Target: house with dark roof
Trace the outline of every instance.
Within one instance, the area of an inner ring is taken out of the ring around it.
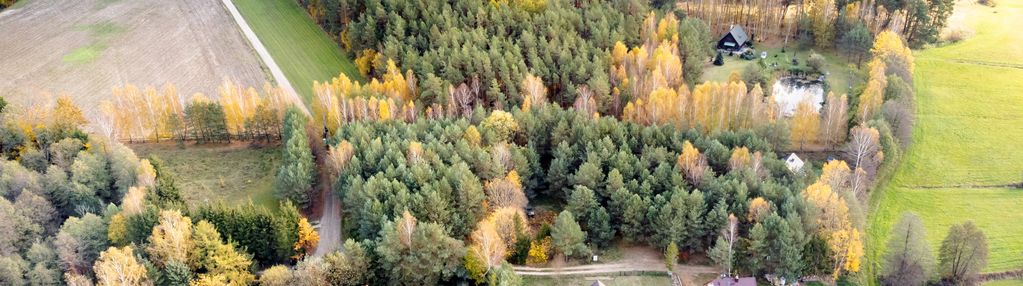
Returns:
[[[718,42],[717,49],[733,52],[740,51],[751,45],[750,38],[744,29],[739,25],[732,25],[728,33],[725,34]]]

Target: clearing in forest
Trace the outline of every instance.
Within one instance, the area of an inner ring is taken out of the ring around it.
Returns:
[[[279,204],[273,193],[272,188],[277,168],[280,163],[280,147],[272,147],[252,148],[246,141],[223,145],[177,147],[176,143],[166,142],[164,143],[138,144],[129,145],[142,159],[152,155],[158,157],[164,162],[164,166],[172,172],[177,186],[188,205],[198,205],[205,203],[225,202],[231,205],[250,202],[275,210]]]
[[[973,220],[987,235],[990,252],[988,265],[983,272],[995,272],[1023,268],[1023,216],[1023,190],[1001,187],[1020,182],[1023,178],[1023,150],[1013,145],[1023,140],[1023,71],[1023,46],[1014,43],[1023,43],[1023,36],[1017,30],[1023,23],[1023,0],[998,1],[998,7],[992,8],[969,2],[958,2],[951,27],[957,30],[967,26],[975,32],[973,37],[959,43],[929,49],[916,53],[915,83],[918,114],[913,136],[915,141],[903,158],[903,163],[886,186],[876,192],[872,199],[874,207],[869,228],[868,258],[872,266],[880,266],[890,229],[906,210],[917,213],[926,224],[928,241],[935,254],[951,225]]]
[[[762,61],[768,66],[768,72],[781,71],[791,68],[809,69],[807,59],[814,50],[798,49],[794,43],[783,53],[781,47],[758,46],[756,53],[757,58],[753,60],[742,59],[738,56],[732,56],[724,55],[724,66],[715,66],[708,62],[704,67],[704,72],[700,80],[707,81],[727,82],[732,72],[737,72],[741,75],[749,65],[758,65],[761,60],[759,56],[761,52],[768,52],[768,57]],[[815,51],[825,57],[823,69],[828,74],[826,80],[831,90],[837,94],[848,94],[853,92],[852,88],[864,82],[856,68],[854,61],[833,51]],[[793,57],[797,59],[798,65],[792,66]],[[771,86],[764,86],[765,90],[770,90]],[[865,60],[861,65],[866,66]]]
[[[0,96],[21,107],[52,101],[49,97],[65,93],[81,106],[87,117],[92,118],[99,114],[98,103],[111,97],[111,88],[116,85],[128,84],[161,86],[168,83],[176,84],[179,93],[187,95],[198,92],[215,96],[224,79],[231,79],[238,85],[261,87],[267,78],[260,63],[219,0],[134,0],[128,1],[106,0],[23,0],[14,8],[0,12],[0,56]]]
[[[299,94],[309,104],[313,96],[313,81],[325,82],[343,72],[353,79],[363,79],[352,61],[343,55],[339,47],[303,10],[297,3],[291,0],[233,0],[234,4],[271,55]]]

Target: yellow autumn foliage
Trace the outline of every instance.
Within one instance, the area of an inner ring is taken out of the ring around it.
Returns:
[[[303,217],[298,221],[298,239],[293,248],[297,253],[299,260],[306,253],[315,249],[318,243],[320,238],[318,234],[309,223],[307,219]]]

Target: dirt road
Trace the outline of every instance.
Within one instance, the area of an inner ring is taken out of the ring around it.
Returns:
[[[318,201],[313,202],[313,213],[310,215],[312,220],[317,221],[319,225],[318,233],[320,238],[316,251],[313,254],[314,257],[320,257],[335,250],[339,250],[342,244],[341,221],[341,203],[339,198],[335,195],[331,186],[333,179],[325,166],[325,162],[327,155],[327,147],[323,142],[319,132],[316,128],[308,128],[307,130],[310,140],[311,149],[315,157],[318,176],[315,189],[318,193]]]
[[[323,206],[322,214],[319,220],[320,227],[319,231],[320,239],[316,250],[313,255],[315,257],[320,257],[332,251],[340,249],[342,244],[341,239],[341,216],[340,201],[328,184],[320,184],[323,185],[320,189]],[[320,175],[321,182],[325,179],[325,175]]]
[[[296,91],[268,51],[248,24],[238,11],[236,7],[231,0],[222,0],[223,4],[226,8],[249,43],[259,57],[270,72],[277,86],[283,89],[289,96],[293,104],[301,109],[307,115],[311,114],[298,96]]]
[[[523,266],[513,266],[514,270],[518,275],[529,276],[557,276],[561,275],[584,276],[595,276],[608,273],[633,272],[650,272],[665,271],[665,266],[661,254],[649,247],[623,247],[623,258],[606,264],[595,264],[575,266],[542,268]],[[685,285],[696,285],[693,280],[694,276],[700,274],[715,274],[721,271],[715,267],[698,265],[676,265],[673,271]]]

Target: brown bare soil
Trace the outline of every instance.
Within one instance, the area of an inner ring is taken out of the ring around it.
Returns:
[[[57,94],[66,93],[91,117],[98,114],[97,104],[111,96],[111,88],[116,85],[127,84],[162,86],[167,83],[175,84],[179,93],[187,95],[199,92],[215,97],[219,85],[227,78],[240,85],[260,88],[268,78],[260,61],[242,35],[220,0],[26,0],[23,6],[0,13],[0,94],[17,107],[50,102]]]

